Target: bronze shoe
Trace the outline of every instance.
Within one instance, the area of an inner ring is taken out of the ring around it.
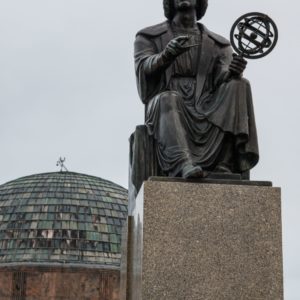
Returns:
[[[201,167],[199,166],[190,165],[186,165],[183,169],[182,172],[182,176],[184,179],[195,178],[199,178],[203,177],[203,171]]]

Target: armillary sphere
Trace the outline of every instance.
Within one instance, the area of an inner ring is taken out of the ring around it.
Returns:
[[[273,50],[277,43],[278,39],[278,30],[276,25],[274,21],[268,16],[266,14],[254,12],[255,13],[249,13],[242,16],[235,22],[231,30],[230,38],[232,46],[237,53],[241,56],[250,59],[257,59],[263,57],[267,55]]]

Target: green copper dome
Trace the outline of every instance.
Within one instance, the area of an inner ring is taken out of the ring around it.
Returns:
[[[34,175],[15,180],[0,186],[0,264],[15,263],[59,263],[107,265],[119,267],[120,263],[121,228],[127,217],[127,190],[109,181],[96,177],[70,172],[59,172]]]

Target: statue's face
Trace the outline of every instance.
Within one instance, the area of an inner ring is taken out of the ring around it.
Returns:
[[[185,10],[193,8],[196,8],[197,0],[174,0],[175,2],[175,9],[178,10]]]

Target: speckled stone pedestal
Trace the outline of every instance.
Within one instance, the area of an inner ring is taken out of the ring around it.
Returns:
[[[132,212],[133,217],[129,227],[127,241],[130,254],[126,263],[127,271],[122,273],[124,277],[127,273],[127,292],[121,291],[121,299],[132,300],[255,300],[283,300],[283,294],[282,241],[281,236],[281,208],[280,189],[266,186],[257,186],[158,181],[147,181],[140,192]]]

